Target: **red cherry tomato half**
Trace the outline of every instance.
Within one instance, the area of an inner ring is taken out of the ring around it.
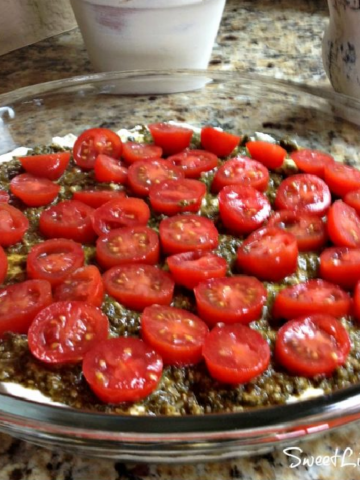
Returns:
[[[100,273],[97,267],[93,265],[89,265],[80,268],[76,270],[65,279],[64,282],[57,286],[54,291],[54,297],[55,301],[81,301],[95,306],[100,307],[103,301],[104,293],[103,281]]]
[[[271,208],[269,201],[265,195],[251,187],[247,187],[239,185],[230,185],[223,188],[218,195],[220,216],[223,223],[226,228],[235,233],[240,235],[250,233],[261,226],[270,214]]]
[[[3,190],[0,190],[0,203],[8,203],[10,199],[10,197],[7,191]]]
[[[348,193],[352,191],[360,189],[360,172],[358,169],[348,166],[342,164],[337,162],[328,164],[325,168],[324,175],[325,181],[333,194],[339,197],[343,197]]]
[[[75,200],[65,200],[47,209],[40,214],[39,226],[41,233],[48,238],[64,238],[71,239],[80,243],[91,243],[95,238],[95,233],[93,229],[91,220],[94,209],[83,203]]]
[[[330,209],[328,214],[327,227],[329,236],[331,240],[336,246],[355,247],[360,247],[360,216],[357,215],[356,210],[351,207],[340,200],[334,202]]]
[[[313,214],[321,217],[326,213],[330,206],[331,202],[331,196],[330,191],[325,182],[315,175],[303,174],[297,174],[289,177],[282,181],[277,191],[275,202],[275,208],[280,209],[296,211],[300,213]]]
[[[27,206],[36,207],[47,205],[53,201],[57,196],[60,190],[60,186],[45,178],[41,178],[35,177],[26,173],[17,176],[12,179],[10,183],[10,189],[13,194],[14,195],[22,200]]]
[[[116,404],[124,402],[134,402],[150,395],[156,388],[161,378],[163,366],[161,357],[140,339],[119,337],[106,340],[97,345],[85,355],[83,363],[83,373],[85,378],[93,391],[102,402]]]
[[[185,149],[189,147],[193,133],[192,129],[187,128],[166,123],[157,123],[148,125],[151,134],[154,142],[157,146],[161,147],[165,155],[172,155],[180,152]]]
[[[207,190],[205,184],[199,181],[191,179],[180,179],[176,180],[166,180],[152,186],[149,192],[149,198],[151,206],[155,212],[164,214],[169,216],[184,212],[196,212],[200,209],[202,200],[205,196]]]
[[[287,153],[285,149],[278,145],[264,141],[251,141],[246,144],[246,147],[250,154],[252,158],[258,161],[270,169],[276,169],[281,167],[286,157]]]
[[[130,187],[137,196],[148,196],[151,185],[158,184],[165,180],[174,180],[184,178],[184,173],[182,169],[175,166],[167,160],[160,159],[158,160],[152,160],[138,161],[129,167],[128,172],[128,183]]]
[[[145,308],[154,304],[169,305],[173,296],[174,282],[168,273],[152,265],[140,264],[132,264],[113,267],[104,274],[104,283],[106,292],[112,296],[127,308],[139,311],[141,311]]]
[[[52,239],[43,242],[32,247],[27,259],[27,273],[30,278],[47,280],[53,287],[58,285],[64,281],[70,274],[83,265],[84,261],[84,253],[81,245],[71,240],[65,239]]]
[[[125,197],[125,192],[122,190],[82,190],[74,192],[73,199],[81,202],[86,204],[91,207],[98,208],[104,204],[112,200]]]
[[[150,211],[148,206],[143,200],[135,198],[121,198],[110,201],[98,208],[93,214],[92,219],[93,227],[97,235],[100,235],[108,233],[112,230],[124,227],[142,225],[146,225],[150,217]]]
[[[219,322],[228,323],[249,323],[260,318],[267,297],[267,293],[262,283],[254,277],[240,276],[235,276],[231,277],[217,278],[207,280],[198,284],[194,290],[197,305],[198,315],[210,325],[213,325]]]
[[[226,157],[232,154],[232,153],[239,144],[242,137],[208,126],[202,128],[201,133],[201,144],[204,149],[214,154],[219,157]]]
[[[102,128],[94,128],[84,131],[77,139],[73,148],[73,155],[75,163],[81,168],[85,170],[93,169],[95,164],[96,159],[99,154],[104,154],[117,159],[120,158],[122,151],[122,143],[120,137],[114,132],[108,129]]]
[[[218,278],[225,277],[227,270],[227,263],[225,259],[213,253],[201,251],[185,252],[170,256],[166,260],[173,278],[174,278],[176,284],[181,285],[189,289],[193,289],[201,282],[211,278]]]
[[[239,384],[248,382],[264,372],[268,367],[270,360],[270,350],[269,346],[260,333],[244,325],[238,324],[230,325],[216,326],[207,337],[203,349],[203,354],[208,369],[211,376],[220,382],[231,384]]]
[[[313,377],[317,375],[329,375],[339,366],[344,364],[349,353],[351,346],[349,336],[346,330],[338,320],[331,315],[319,314],[288,321],[278,332],[275,347],[275,355],[280,364],[291,373],[307,377]]]
[[[351,305],[351,301],[350,296],[337,285],[331,283],[320,279],[313,279],[281,290],[276,297],[273,308],[273,314],[275,318],[292,319],[298,317],[316,314],[328,314],[337,317],[341,317],[349,314]]]
[[[29,222],[27,218],[21,211],[14,207],[5,203],[0,203],[0,246],[6,247],[14,244],[20,241],[29,227]]]
[[[195,364],[201,361],[202,357],[202,347],[209,330],[207,326],[200,318],[186,310],[167,306],[154,305],[145,309],[141,316],[141,333],[142,339],[156,351],[162,358],[165,364],[171,365],[182,366]]]
[[[204,217],[187,214],[185,215],[178,215],[165,219],[160,222],[159,231],[162,248],[166,254],[173,254],[197,250],[209,250],[217,247],[218,243],[218,232],[212,221]]]
[[[158,146],[149,144],[133,142],[127,142],[123,144],[122,157],[126,162],[130,164],[140,160],[148,160],[157,159],[162,157],[162,148]]]
[[[360,322],[360,280],[356,285],[354,293],[354,299],[353,297],[354,303],[353,307],[354,311],[354,314],[357,321]]]
[[[343,201],[348,205],[355,209],[358,215],[360,215],[360,190],[355,190],[348,193],[344,196]]]
[[[111,182],[120,184],[124,184],[127,179],[127,168],[123,166],[121,162],[118,160],[103,154],[99,154],[96,158],[94,166],[95,175],[95,179],[99,182]]]
[[[97,308],[92,305],[77,301],[65,301],[54,303],[43,310],[36,316],[29,329],[28,338],[29,348],[32,354],[38,359],[44,362],[52,364],[58,364],[77,363],[81,361],[86,353],[95,347],[100,342],[107,339],[109,334],[109,322],[107,317]]]
[[[6,332],[27,333],[29,326],[37,314],[43,309],[52,303],[52,296],[50,283],[44,280],[29,280],[23,282],[8,286],[0,290],[0,338]]]
[[[57,153],[45,154],[29,156],[19,158],[19,160],[26,172],[37,177],[43,177],[53,181],[58,180],[62,176],[66,169],[69,163],[70,159],[70,152],[59,152]]]
[[[8,268],[8,262],[7,257],[2,247],[0,245],[0,284],[1,282],[2,284],[6,277]]]
[[[155,265],[159,260],[159,239],[157,233],[153,230],[145,226],[136,226],[134,227],[126,227],[119,229],[113,230],[109,233],[99,237],[96,244],[96,256],[98,262],[105,270],[118,265],[142,263]]]
[[[320,277],[328,281],[335,283],[346,289],[352,289],[360,278],[360,248],[334,247],[323,250],[320,256]]]
[[[253,232],[242,244],[238,249],[237,254],[237,264],[240,269],[247,274],[254,275],[262,280],[271,281],[279,281],[295,272],[297,267],[298,251],[296,238],[290,233],[283,230],[271,227],[267,227]]]
[[[324,152],[316,150],[308,149],[302,149],[292,152],[290,155],[290,157],[295,163],[298,168],[305,173],[315,175],[323,178],[324,176],[325,167],[330,164],[334,163],[334,158],[330,155]]]
[[[260,163],[249,158],[239,156],[226,161],[217,171],[214,177],[211,188],[213,192],[217,193],[224,187],[230,185],[250,186],[262,192],[267,189],[269,178],[269,170]]]
[[[183,170],[186,178],[191,178],[196,179],[200,177],[202,172],[206,172],[212,170],[218,166],[218,160],[217,156],[211,153],[204,150],[193,150],[189,149],[175,155],[171,156],[166,159]]]
[[[318,250],[324,246],[327,240],[327,233],[326,226],[320,217],[312,215],[302,214],[292,211],[286,210],[282,210],[277,212],[269,219],[268,226],[282,229],[292,234],[296,239],[299,251],[302,252],[314,251]]]

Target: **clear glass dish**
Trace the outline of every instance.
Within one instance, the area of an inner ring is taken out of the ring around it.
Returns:
[[[77,134],[89,127],[129,128],[140,123],[175,120],[197,126],[212,124],[230,131],[248,133],[259,131],[288,137],[304,146],[323,149],[351,164],[360,164],[360,102],[334,93],[233,72],[174,71],[170,72],[133,72],[101,74],[58,81],[26,88],[0,96],[0,155],[20,146],[28,146],[51,143],[52,137],[72,133]],[[75,453],[139,462],[162,462],[206,461],[265,452],[278,445],[320,434],[326,430],[360,419],[360,385],[355,385],[325,396],[276,407],[251,409],[240,413],[177,417],[147,417],[98,414],[34,402],[4,393],[0,394],[0,430],[19,438],[45,446],[59,446]]]

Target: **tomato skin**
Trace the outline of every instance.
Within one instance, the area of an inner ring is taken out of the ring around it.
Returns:
[[[224,187],[230,185],[250,186],[263,193],[267,188],[269,180],[269,170],[259,162],[253,160],[247,157],[241,156],[237,156],[237,157],[227,160],[217,171],[214,177],[211,188],[213,192],[217,193]]]
[[[214,154],[219,157],[226,157],[230,155],[240,143],[241,137],[232,134],[209,126],[204,126],[201,131],[201,144],[204,149]]]
[[[99,154],[104,154],[116,159],[120,158],[122,151],[122,142],[119,136],[114,132],[105,128],[93,128],[84,131],[76,140],[73,149],[73,155],[75,163],[84,170],[90,170],[94,168],[96,159]]]
[[[181,253],[167,257],[167,263],[175,283],[183,286],[190,290],[194,288],[201,282],[211,278],[218,278],[225,277],[227,270],[227,263],[225,259],[213,253],[200,250],[199,251],[187,252]]]
[[[203,354],[209,372],[212,377],[222,383],[235,384],[246,383],[262,373],[267,369],[270,361],[270,349],[268,344],[260,333],[244,325],[238,324],[232,325],[219,325],[214,328],[207,337],[203,349]]]
[[[163,251],[167,254],[174,254],[198,250],[209,250],[217,247],[218,243],[218,232],[212,221],[206,218],[191,214],[184,215],[176,215],[165,219],[160,222],[159,229],[160,240]]]
[[[26,172],[37,177],[42,177],[54,181],[59,179],[65,171],[69,163],[71,154],[68,152],[58,152],[58,153],[35,155],[31,156],[20,157],[19,160]]]
[[[298,249],[296,239],[292,234],[283,230],[270,227],[266,227],[252,233],[242,244],[237,251],[237,265],[243,273],[253,275],[262,280],[278,282],[297,270]]]
[[[144,310],[145,308],[154,304],[167,305],[171,303],[175,284],[170,275],[154,266],[143,264],[131,264],[127,265],[116,266],[108,270],[103,276],[105,288],[108,294],[112,296],[127,308],[138,311]]]
[[[149,199],[152,207],[155,212],[164,214],[169,216],[178,214],[184,212],[198,212],[201,206],[201,203],[207,191],[204,183],[193,179],[179,179],[177,180],[165,180],[151,187],[149,193]]]
[[[158,263],[160,255],[159,238],[155,231],[145,226],[137,226],[133,227],[124,227],[120,229],[113,230],[109,233],[99,237],[96,243],[96,257],[98,262],[105,270],[115,266],[120,265],[140,263],[154,265]]]
[[[127,142],[123,144],[122,158],[129,164],[133,163],[140,160],[148,160],[157,159],[162,157],[162,148],[158,146],[149,144],[134,142]]]
[[[57,196],[60,190],[60,186],[45,178],[41,178],[35,177],[27,173],[21,174],[13,178],[10,183],[10,189],[13,194],[14,195],[22,200],[27,206],[34,207],[45,206],[52,202]]]
[[[340,200],[334,202],[329,210],[327,220],[327,227],[329,236],[332,242],[337,246],[342,246],[354,248],[355,247],[360,247],[360,217],[357,215],[356,210],[351,207]]]
[[[10,197],[7,191],[3,190],[0,190],[0,203],[8,203],[10,199]]]
[[[8,269],[8,262],[7,257],[2,247],[0,245],[0,284],[1,282],[2,284],[6,277]]]
[[[344,364],[351,348],[350,339],[346,330],[336,318],[330,315],[319,314],[308,316],[289,321],[281,327],[277,334],[275,349],[275,355],[280,364],[293,374],[311,378],[317,375],[331,375],[334,370],[339,366]]]
[[[273,307],[273,314],[274,318],[293,319],[297,317],[307,316],[315,314],[327,314],[332,315],[338,318],[349,315],[351,307],[351,297],[337,285],[331,283],[320,279],[313,279],[281,290],[276,296]]]
[[[34,356],[40,361],[51,364],[71,364],[80,362],[88,351],[92,349],[100,342],[107,339],[109,334],[109,322],[107,317],[98,308],[84,302],[74,301],[66,301],[62,302],[57,302],[43,309],[34,319],[29,329],[28,336],[29,349]]]
[[[0,246],[6,247],[15,244],[21,240],[29,227],[29,221],[25,215],[21,211],[14,207],[5,203],[0,203]]]
[[[65,239],[51,239],[35,245],[31,249],[28,255],[27,262],[27,273],[30,278],[46,280],[54,287],[60,284],[72,273],[83,265],[84,261],[84,253],[81,245],[71,240]]]
[[[94,209],[83,203],[75,200],[65,200],[43,211],[40,216],[39,225],[40,230],[43,235],[48,238],[65,238],[73,240],[80,243],[91,243],[95,238],[95,233],[92,226],[92,216]]]
[[[279,145],[264,141],[251,141],[246,143],[246,147],[250,154],[252,158],[260,162],[268,168],[271,169],[276,169],[281,167],[287,155],[286,150]]]
[[[163,365],[161,357],[141,340],[134,338],[119,337],[106,340],[101,342],[97,345],[84,356],[83,367],[83,374],[91,389],[102,402],[114,404],[125,402],[134,402],[146,397],[156,389],[162,375]]]
[[[30,325],[37,314],[43,309],[52,303],[52,296],[50,283],[44,280],[28,280],[23,282],[15,284],[5,287],[0,290],[0,338],[6,332],[23,333],[27,333]]]
[[[350,249],[346,247],[331,247],[333,248],[328,248],[323,251],[320,256],[320,270],[319,268],[320,277],[330,282],[337,284],[345,289],[352,289],[360,278],[360,248],[354,248]]]
[[[198,179],[204,171],[205,172],[210,171],[217,167],[218,163],[218,159],[217,156],[211,153],[204,150],[196,149],[188,149],[175,155],[168,157],[167,160],[183,170],[186,178],[194,179]]]
[[[360,189],[360,172],[358,169],[342,164],[338,162],[334,162],[329,164],[325,167],[324,174],[325,181],[329,187],[331,192],[335,195],[339,197],[343,197],[348,193],[352,191]]]
[[[200,362],[202,358],[202,347],[209,330],[207,326],[200,318],[186,310],[181,309],[168,306],[153,305],[145,309],[141,316],[141,333],[142,339],[156,351],[162,357],[164,364],[180,366],[192,365]]]
[[[236,234],[248,234],[261,226],[270,214],[271,208],[270,204],[266,196],[252,187],[248,187],[237,185],[230,185],[223,188],[218,195],[219,203],[219,210],[221,219],[225,227]]]
[[[189,147],[193,134],[193,130],[184,127],[173,125],[166,123],[157,123],[148,125],[148,127],[152,136],[154,143],[158,146],[162,148],[164,155],[172,155],[180,152],[185,149]]]
[[[343,199],[344,202],[348,205],[355,209],[358,215],[360,215],[360,190],[353,190],[345,195]]]
[[[355,317],[358,322],[360,322],[360,281],[358,282],[357,283],[354,291],[353,302],[353,308]]]
[[[335,162],[334,158],[330,155],[324,152],[316,150],[308,149],[304,149],[306,148],[292,152],[289,157],[293,160],[298,168],[305,173],[315,175],[324,178],[325,170],[326,166]]]
[[[95,179],[99,182],[109,183],[112,182],[120,184],[126,183],[127,179],[127,168],[122,165],[120,161],[108,156],[103,154],[99,154],[96,158],[94,166],[95,175]]]
[[[97,267],[93,265],[89,265],[87,266],[81,267],[68,276],[65,281],[57,286],[54,291],[54,299],[56,302],[63,301],[81,301],[99,308],[103,302],[104,292],[104,288],[101,275]]]
[[[228,324],[237,323],[241,323],[246,324],[259,319],[267,297],[266,289],[260,281],[254,277],[242,276],[238,275],[232,277],[216,278],[210,279],[200,283],[195,287],[194,292],[196,300],[198,315],[210,325],[214,325],[219,322]]]
[[[125,192],[122,190],[83,190],[74,192],[73,199],[83,203],[95,209],[112,200],[125,197]]]

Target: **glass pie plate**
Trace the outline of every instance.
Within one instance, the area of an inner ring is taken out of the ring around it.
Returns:
[[[262,132],[290,138],[303,146],[322,149],[353,165],[360,164],[360,102],[331,92],[234,72],[181,71],[161,72],[150,71],[100,74],[57,81],[25,88],[0,96],[0,155],[9,152],[20,146],[31,146],[51,143],[52,138],[70,133],[78,134],[88,127],[101,126],[117,129],[159,121],[171,121],[185,122],[195,126],[210,124],[235,132]],[[174,462],[207,461],[265,452],[281,444],[287,445],[359,419],[360,415],[360,384],[341,389],[331,394],[278,406],[248,409],[238,413],[191,416],[131,416],[90,413],[34,400],[31,393],[3,384],[0,395],[0,430],[19,438],[47,447],[55,446],[80,454],[140,462]]]

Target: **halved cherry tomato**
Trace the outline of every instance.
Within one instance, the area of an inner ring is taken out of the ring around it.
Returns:
[[[218,129],[210,126],[202,127],[201,134],[201,144],[204,149],[214,154],[219,157],[225,157],[229,156],[240,143],[241,137]]]
[[[126,402],[133,402],[146,397],[155,390],[161,378],[163,367],[163,363],[161,357],[140,339],[119,337],[106,340],[101,342],[85,355],[83,363],[83,374],[90,387],[102,402],[115,404]]]
[[[79,201],[88,205],[94,208],[98,208],[104,204],[112,200],[125,197],[125,192],[122,190],[92,190],[82,190],[74,192],[73,199]]]
[[[151,186],[149,193],[149,197],[150,203],[154,211],[158,213],[162,213],[169,216],[184,212],[198,212],[201,206],[201,203],[207,191],[204,183],[193,179],[179,179],[175,180],[165,180],[157,184]]]
[[[19,160],[26,172],[35,176],[36,177],[43,177],[53,181],[58,180],[62,176],[66,169],[69,163],[70,159],[70,152],[59,152],[57,153],[45,154],[21,157],[20,156]]]
[[[237,264],[240,269],[247,274],[254,275],[262,280],[271,281],[279,281],[295,272],[297,267],[298,251],[296,238],[290,233],[283,230],[272,227],[266,227],[252,233],[242,244],[237,251]]]
[[[146,225],[150,217],[150,210],[146,203],[143,200],[135,198],[120,198],[108,202],[94,211],[92,218],[93,228],[98,235],[108,233],[112,230],[117,229],[122,227],[142,225]]]
[[[190,214],[178,215],[165,219],[160,222],[159,231],[161,243],[164,252],[168,254],[173,254],[197,250],[209,250],[217,247],[218,243],[218,232],[212,221],[204,217]]]
[[[211,188],[213,192],[217,193],[224,187],[228,185],[233,185],[250,186],[262,192],[267,189],[269,178],[269,172],[264,165],[247,157],[239,156],[226,161],[217,171],[214,177]]]
[[[159,239],[157,233],[153,230],[145,226],[136,226],[134,227],[126,227],[119,229],[113,230],[109,233],[99,237],[96,244],[96,257],[98,262],[105,270],[118,265],[142,263],[155,265],[159,260]]]
[[[182,169],[175,166],[167,160],[160,159],[156,160],[150,160],[138,161],[131,165],[128,170],[128,183],[130,187],[137,196],[148,196],[151,185],[158,184],[165,180],[174,180],[184,178],[184,173]]]
[[[357,321],[360,322],[360,280],[356,285],[354,293],[353,301],[354,307],[353,305],[354,310],[354,314]]]
[[[120,161],[107,155],[101,154],[96,157],[94,167],[95,175],[95,179],[99,182],[112,182],[120,184],[124,184],[127,179],[127,169]]]
[[[167,160],[171,162],[175,165],[183,169],[186,178],[192,178],[196,179],[200,177],[201,173],[209,171],[214,169],[218,164],[218,160],[217,156],[211,153],[204,150],[188,149],[173,156],[169,156]]]
[[[328,314],[337,317],[341,317],[349,314],[351,305],[351,297],[337,285],[331,283],[320,279],[313,279],[281,290],[277,295],[274,302],[273,311],[273,316],[276,318],[293,319],[298,317],[316,314]]]
[[[89,170],[94,168],[96,158],[100,154],[104,154],[117,159],[120,158],[122,151],[122,143],[120,137],[114,132],[108,129],[102,128],[94,128],[84,131],[77,139],[73,148],[73,155],[75,163],[81,168],[85,170]]]
[[[83,203],[75,200],[65,200],[43,211],[40,216],[39,225],[41,233],[48,238],[64,238],[71,239],[80,243],[91,243],[95,238],[95,233],[93,229],[91,220],[94,209]]]
[[[324,175],[325,181],[333,194],[342,197],[351,191],[360,189],[360,172],[358,169],[342,164],[338,162],[328,164],[325,168]]]
[[[2,247],[0,245],[0,284],[1,282],[2,284],[6,277],[8,268],[8,262],[7,257]]]
[[[185,252],[170,256],[166,260],[176,284],[184,286],[189,289],[193,289],[201,282],[208,279],[225,277],[227,270],[227,263],[225,259],[213,253],[200,250],[199,251]]]
[[[123,144],[122,158],[128,163],[133,163],[140,160],[146,160],[157,159],[162,157],[162,148],[156,145],[134,142],[127,142]]]
[[[337,284],[346,289],[352,289],[360,278],[360,248],[334,247],[323,250],[320,256],[320,277],[326,280]]]
[[[244,325],[238,324],[230,325],[216,326],[207,337],[203,349],[203,354],[206,364],[211,376],[220,382],[232,384],[246,383],[264,372],[268,367],[270,360],[270,349],[268,344],[260,333]]]
[[[334,158],[330,155],[324,152],[316,150],[308,149],[304,148],[293,152],[290,154],[290,158],[294,161],[297,167],[302,171],[306,173],[315,175],[323,178],[324,176],[326,166],[335,162]]]
[[[286,150],[279,145],[264,141],[251,141],[246,143],[246,147],[250,154],[252,158],[260,162],[268,168],[271,169],[276,169],[281,167],[285,159],[287,154]]]
[[[202,357],[202,347],[209,330],[207,326],[200,318],[186,310],[167,306],[154,305],[145,309],[141,316],[141,333],[142,339],[156,351],[162,358],[165,364],[171,365],[182,366],[195,364],[201,361]]]
[[[35,177],[26,173],[25,174],[21,174],[13,178],[10,183],[10,189],[13,194],[14,195],[22,200],[27,206],[36,207],[47,205],[53,201],[57,196],[60,190],[60,186],[45,178],[41,178]]]
[[[169,305],[173,297],[174,281],[168,273],[152,265],[140,264],[132,264],[113,267],[104,274],[104,282],[107,293],[113,297],[126,307],[134,310],[141,311],[145,308],[154,304]]]
[[[346,330],[338,320],[331,315],[321,314],[313,315],[289,321],[278,331],[275,347],[275,354],[277,359],[282,366],[291,373],[305,377],[313,377],[317,375],[329,375],[339,366],[344,364],[349,353],[351,346],[349,336]]]
[[[83,265],[84,261],[84,253],[81,245],[71,240],[65,239],[51,239],[35,245],[31,249],[27,259],[27,273],[30,278],[47,280],[53,287],[58,285],[77,269]]]
[[[104,295],[104,289],[101,275],[97,267],[93,265],[87,265],[76,270],[65,279],[63,283],[59,284],[54,291],[54,297],[55,301],[81,301],[95,306],[100,307],[102,303]]]
[[[297,174],[289,177],[282,181],[277,191],[275,202],[275,208],[280,209],[296,211],[300,213],[312,214],[322,216],[326,213],[330,206],[331,202],[331,196],[329,188],[324,181],[315,175],[305,174]]]
[[[183,127],[166,123],[157,123],[148,125],[151,134],[154,142],[157,146],[161,147],[165,155],[172,155],[177,153],[189,147],[193,134],[193,130],[188,128]]]
[[[343,199],[344,202],[348,205],[355,209],[358,215],[360,215],[360,190],[353,190],[345,195]]]
[[[10,199],[10,197],[7,191],[3,190],[0,190],[0,203],[8,203]]]
[[[0,245],[6,247],[14,244],[20,241],[29,227],[29,221],[25,215],[21,211],[14,207],[5,203],[0,203]]]
[[[271,207],[269,202],[266,196],[252,187],[247,187],[239,185],[230,185],[223,188],[218,195],[219,203],[219,210],[221,219],[225,227],[236,234],[246,234],[250,233],[261,226],[270,215]]]
[[[198,313],[201,318],[206,321],[209,325],[213,325],[219,322],[228,323],[242,323],[246,324],[259,319],[267,297],[266,289],[260,281],[254,277],[242,276],[239,275],[231,277],[217,278],[210,279],[200,283],[194,289]]]
[[[23,282],[8,286],[0,290],[0,338],[6,332],[27,333],[29,326],[37,314],[43,309],[52,303],[52,296],[50,283],[44,280],[29,280]]]
[[[29,328],[28,337],[29,348],[32,354],[38,359],[44,362],[52,364],[69,364],[81,362],[86,352],[90,351],[100,342],[107,339],[109,334],[109,322],[106,316],[101,310],[94,306],[80,301],[62,301],[54,303],[41,311],[36,317]]]
[[[329,237],[333,243],[337,246],[356,247],[360,247],[360,216],[357,215],[356,210],[351,207],[340,200],[334,202],[329,211],[327,225]]]
[[[315,251],[324,246],[327,240],[327,234],[326,225],[319,216],[303,214],[288,210],[282,210],[277,212],[270,218],[267,226],[283,229],[295,236],[299,251],[302,252]]]

